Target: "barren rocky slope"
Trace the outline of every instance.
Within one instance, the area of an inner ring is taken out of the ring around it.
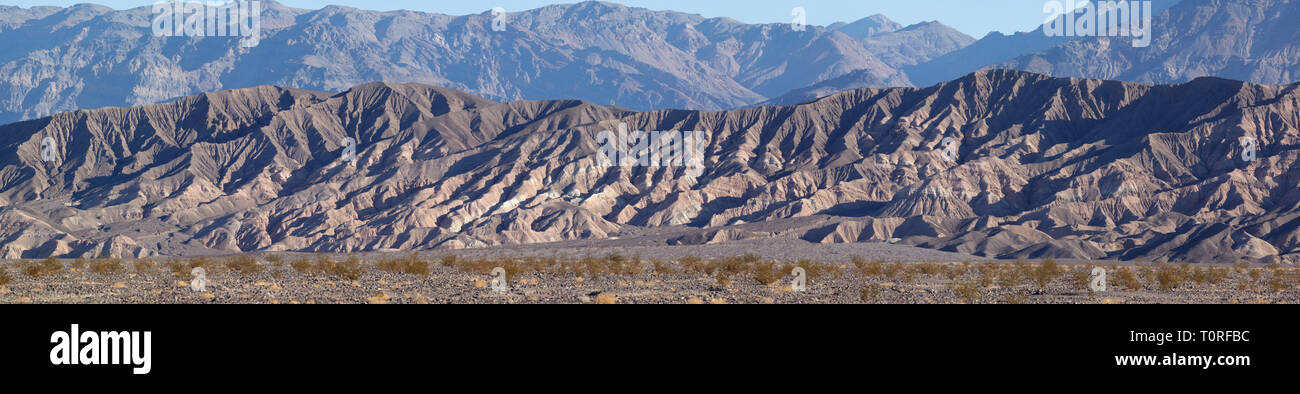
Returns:
[[[1051,77],[1016,71],[983,71],[930,88],[856,89],[802,105],[713,112],[674,110],[639,112],[576,101],[526,101],[498,103],[456,91],[419,85],[367,84],[336,95],[263,86],[194,96],[161,105],[80,111],[0,127],[0,244],[4,257],[176,254],[197,252],[416,250],[627,237],[658,229],[654,244],[693,245],[776,237],[817,243],[888,242],[983,256],[1154,259],[1236,262],[1239,258],[1294,260],[1300,247],[1296,162],[1300,120],[1300,85],[1268,86],[1211,78],[1167,86]],[[633,130],[701,130],[708,136],[704,172],[697,177],[680,167],[601,167],[596,163],[597,134],[623,122]],[[1258,139],[1257,160],[1243,161],[1241,137]],[[43,162],[41,144],[46,137],[57,141],[57,161]],[[939,146],[946,137],[959,141],[951,162]],[[344,161],[346,137],[356,140],[356,161]]]

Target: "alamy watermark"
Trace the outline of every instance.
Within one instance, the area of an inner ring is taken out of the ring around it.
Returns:
[[[1106,270],[1100,267],[1094,267],[1090,276],[1089,289],[1094,292],[1107,292],[1107,275]]]
[[[54,138],[50,137],[44,137],[42,141],[40,150],[42,161],[47,162],[57,162],[59,157],[58,152],[58,145]]]
[[[1044,3],[1043,11],[1049,15],[1043,26],[1044,34],[1049,37],[1063,36],[1068,37],[1132,37],[1132,47],[1147,48],[1152,41],[1152,1],[1099,1],[1095,3],[1087,0],[1080,2],[1073,0],[1058,1],[1054,0]]]
[[[501,267],[495,267],[491,272],[492,279],[490,285],[491,289],[496,292],[509,292],[509,284],[506,270]]]
[[[793,31],[802,32],[806,30],[807,22],[807,10],[803,7],[794,7],[791,12],[791,16],[793,17],[791,24]]]
[[[132,372],[136,375],[150,374],[151,368],[151,347],[152,331],[81,331],[80,324],[71,324],[69,330],[52,332],[49,341],[53,345],[49,354],[49,360],[52,366],[77,366],[122,365],[132,366]]]
[[[191,290],[195,292],[205,292],[207,283],[207,274],[205,269],[201,267],[194,267],[191,272],[193,279],[190,283]]]
[[[343,147],[343,151],[341,156],[341,160],[348,163],[348,165],[355,165],[357,158],[357,143],[355,139],[351,137],[345,137],[342,143]]]
[[[1258,141],[1252,137],[1242,137],[1240,140],[1240,144],[1242,148],[1241,159],[1247,163],[1251,163],[1257,159]]]
[[[260,43],[261,35],[261,1],[253,1],[209,2],[205,3],[174,0],[156,2],[153,7],[154,18],[152,22],[153,34],[157,37],[243,37],[240,44],[246,48],[256,47]]]
[[[949,162],[957,162],[959,157],[960,141],[953,137],[945,137],[940,144],[941,155]]]
[[[807,290],[807,273],[805,269],[801,267],[796,267],[791,270],[792,279],[791,284],[791,290],[794,292],[803,292]]]
[[[508,12],[502,7],[494,7],[491,11],[492,17],[491,30],[495,32],[502,32],[506,30]]]
[[[620,123],[617,131],[605,130],[598,134],[597,143],[602,145],[597,156],[598,165],[605,167],[685,167],[687,176],[698,177],[703,174],[704,164],[704,155],[707,142],[702,132],[694,131],[683,132],[679,131],[629,131],[626,124]]]

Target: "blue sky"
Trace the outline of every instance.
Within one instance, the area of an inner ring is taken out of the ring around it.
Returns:
[[[850,22],[879,12],[900,23],[908,24],[935,19],[977,38],[995,30],[1006,33],[1031,30],[1041,24],[1048,16],[1041,11],[1046,0],[606,0],[613,2],[659,10],[668,9],[699,14],[709,17],[725,16],[749,23],[790,22],[792,7],[801,7],[807,9],[808,24],[825,25],[839,21]],[[498,6],[514,12],[557,3],[573,3],[577,0],[371,0],[279,0],[284,4],[299,8],[316,9],[333,3],[364,9],[386,10],[405,9],[459,15],[479,13]],[[46,5],[66,6],[78,3],[96,3],[120,9],[152,4],[155,0],[0,0],[0,4],[23,6]]]

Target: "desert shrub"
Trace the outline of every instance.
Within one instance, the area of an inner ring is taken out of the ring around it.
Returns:
[[[63,270],[62,265],[55,259],[51,257],[39,263],[28,263],[23,269],[23,273],[27,276],[33,278],[41,278],[51,276],[60,272]]]
[[[982,288],[977,283],[970,281],[960,281],[953,284],[953,289],[958,298],[962,299],[966,304],[974,304],[978,302],[983,292]]]
[[[485,258],[471,259],[462,259],[458,258],[456,264],[457,269],[464,272],[479,274],[490,274],[491,270],[501,264],[494,260]],[[585,260],[592,260],[589,257]]]
[[[157,266],[157,262],[152,260],[146,259],[140,259],[133,262],[133,268],[136,272],[141,274],[150,273],[154,272]]]
[[[0,266],[0,286],[6,285],[12,282],[12,278],[5,268],[2,266]]]
[[[723,271],[717,271],[715,275],[715,285],[723,287],[727,287],[731,286],[732,282],[730,278],[729,274]]]
[[[857,255],[853,255],[850,259],[852,265],[860,270],[862,267],[868,264],[867,260],[861,256]]]
[[[178,277],[185,277],[189,276],[190,272],[187,268],[187,265],[179,260],[171,259],[166,264],[167,269],[173,276]]]
[[[522,267],[516,263],[511,259],[504,259],[500,262],[500,266],[506,273],[506,277],[507,283],[511,281],[523,272]]]
[[[748,270],[747,264],[743,258],[739,257],[730,257],[710,262],[706,269],[709,274],[721,272],[729,276],[739,274]]]
[[[826,275],[829,270],[829,266],[826,264],[818,263],[805,259],[803,260],[799,260],[792,266],[787,266],[784,272],[788,275],[791,273],[794,267],[798,267],[804,269],[809,279],[820,277]]]
[[[302,259],[297,259],[290,263],[291,268],[300,273],[308,274],[312,272],[314,266],[312,260]]]
[[[1054,259],[1048,258],[1033,271],[1033,277],[1040,288],[1045,288],[1057,277],[1061,275],[1062,269]]]
[[[1083,266],[1070,271],[1069,275],[1070,277],[1070,282],[1075,290],[1090,290],[1091,276],[1092,266]]]
[[[102,258],[100,259],[96,259],[91,262],[89,266],[90,271],[97,274],[113,274],[122,271],[124,268],[120,260],[113,258]]]
[[[1197,285],[1203,285],[1207,284],[1209,280],[1209,276],[1206,270],[1198,267],[1192,270],[1188,279]]]
[[[440,258],[440,264],[445,267],[451,268],[456,266],[458,257],[454,254],[450,254],[444,256]]]
[[[243,255],[239,256],[233,257],[225,261],[225,267],[230,270],[243,274],[255,274],[263,271],[263,267],[258,263],[256,259],[250,256]]]
[[[1156,268],[1155,277],[1160,290],[1163,291],[1170,291],[1182,285],[1186,281],[1182,270],[1167,264],[1159,264]]]
[[[1293,288],[1300,276],[1296,271],[1283,269],[1275,263],[1269,266],[1271,273],[1267,283],[1268,288],[1273,291],[1280,292]]]
[[[1228,268],[1211,267],[1206,270],[1206,279],[1209,284],[1218,284],[1228,279],[1230,272]]]
[[[965,274],[968,268],[968,263],[963,263],[963,265],[946,266],[945,265],[946,269],[944,273],[945,277],[949,280],[955,280]]]
[[[525,258],[521,264],[521,269],[525,272],[543,272],[548,270],[548,266],[546,262],[541,259],[534,257]]]
[[[615,254],[619,258],[607,258],[604,262],[604,271],[613,275],[637,275],[644,272],[642,265],[642,259],[638,256],[630,258]]]
[[[1130,268],[1126,267],[1121,267],[1116,273],[1116,284],[1131,291],[1137,291],[1142,289],[1142,282]]]
[[[361,261],[355,257],[349,257],[345,260],[336,262],[329,259],[324,259],[318,260],[318,265],[317,270],[326,275],[342,279],[353,280],[359,279],[363,273]]]
[[[774,263],[768,262],[770,263],[758,263],[753,265],[753,278],[761,284],[769,286],[775,284],[779,281],[781,276]]]
[[[904,269],[902,262],[893,262],[884,266],[883,274],[888,278],[893,279],[897,278],[899,273]]]
[[[687,256],[680,259],[679,261],[687,273],[701,274],[706,272],[707,266],[702,259],[695,256]]]
[[[936,276],[943,273],[943,265],[935,263],[923,263],[915,265],[915,272],[922,275],[929,276]]]
[[[1018,276],[1022,279],[1032,278],[1034,274],[1035,268],[1031,265],[1024,259],[1018,259],[1012,266],[1016,272]]]
[[[671,265],[659,260],[652,261],[653,274],[664,275],[673,274],[674,271]]]
[[[998,286],[1004,288],[1013,288],[1019,285],[1023,278],[1022,274],[1023,270],[1013,267],[1005,269],[998,275],[997,280]]]
[[[213,259],[206,257],[197,257],[188,259],[188,269],[184,271],[187,276],[189,273],[193,268],[205,268],[205,270],[209,270],[215,265],[215,261]]]
[[[540,264],[543,266],[546,271],[552,271],[556,269],[561,264],[556,257],[549,257],[547,258],[539,259]]]
[[[1004,303],[1009,304],[1028,304],[1028,298],[1025,292],[1021,290],[1017,290],[1007,294],[1003,299]]]
[[[868,262],[860,257],[856,256],[853,259],[853,264],[860,274],[867,277],[874,277],[883,276],[885,272],[884,262],[878,261],[874,261]]]
[[[910,269],[905,269],[899,272],[898,277],[901,281],[906,282],[912,282],[916,279],[917,271]]]
[[[880,286],[876,284],[867,284],[862,290],[860,294],[860,300],[864,303],[875,303],[879,299],[881,292]]]
[[[583,258],[579,265],[585,274],[592,279],[599,279],[606,271],[608,267],[604,264],[602,264],[601,260],[588,256]]]
[[[400,273],[412,275],[430,275],[429,263],[418,258],[418,255],[413,254],[408,257],[382,260],[377,264],[377,268],[384,271],[396,273]]]
[[[999,270],[999,268],[995,263],[987,262],[979,265],[977,269],[979,278],[979,285],[983,288],[988,288],[992,285]]]
[[[1274,276],[1269,279],[1268,283],[1268,287],[1272,290],[1278,292],[1283,291],[1292,287],[1286,280],[1279,276]]]

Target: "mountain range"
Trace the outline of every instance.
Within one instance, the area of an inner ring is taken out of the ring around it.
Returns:
[[[1056,76],[1110,79],[1160,84],[1182,82],[1205,76],[1210,76],[1268,84],[1287,84],[1300,80],[1300,2],[1288,0],[1186,0],[1157,15],[1153,21],[1155,36],[1149,47],[1136,47],[1129,44],[1129,38],[1101,37],[1070,41],[1047,49],[993,64],[992,68],[1008,68],[1044,73]]]
[[[336,6],[306,11],[263,0],[261,45],[242,49],[236,37],[154,37],[151,32],[151,8],[119,10],[93,5],[24,8],[0,7],[0,124],[72,110],[153,104],[203,92],[266,85],[335,92],[369,82],[420,83],[460,90],[496,101],[575,99],[639,110],[664,109],[724,110],[759,105],[790,105],[857,88],[929,86],[984,68],[1017,69],[1050,75],[1163,84],[1184,82],[1205,75],[1265,84],[1285,84],[1297,80],[1297,4],[1290,0],[1153,0],[1153,45],[1136,49],[1123,37],[1048,37],[1042,29],[1008,35],[994,32],[978,41],[934,20],[905,26],[878,14],[852,22],[799,29],[790,24],[753,24],[670,11],[657,11],[600,2],[555,5],[505,15],[503,31],[493,31],[494,13],[458,16],[406,11],[376,12]]]
[[[1216,260],[1300,258],[1300,183],[1295,146],[1300,136],[1300,85],[1268,86],[1209,77],[1169,86],[1058,77],[991,69],[928,88],[853,89],[800,105],[707,112],[687,110],[636,111],[574,100],[495,102],[458,91],[424,85],[371,83],[336,94],[267,86],[196,95],[159,105],[76,111],[0,127],[0,233],[5,257],[184,254],[200,251],[329,251],[451,249],[495,245],[656,235],[660,244],[706,244],[746,239],[787,238],[817,243],[888,242],[991,257],[1027,257]],[[599,133],[621,125],[630,130],[698,130],[705,136],[705,171],[695,175],[680,167],[601,167]],[[46,138],[56,142],[55,161],[44,160]],[[1247,157],[1241,140],[1254,137],[1258,151]]]
[[[245,49],[231,38],[153,37],[148,7],[119,11],[97,6],[0,8],[0,133],[0,258],[179,255],[252,251],[356,251],[445,249],[584,240],[679,246],[778,238],[818,243],[883,242],[996,258],[1150,259],[1300,262],[1300,174],[1294,173],[1300,111],[1297,76],[1300,5],[1288,0],[1167,0],[1155,2],[1151,46],[1136,47],[1124,37],[1047,37],[1039,31],[974,39],[936,21],[903,26],[882,15],[826,26],[762,25],[596,2],[550,6],[507,15],[506,29],[493,30],[494,14],[454,16],[406,11],[376,12],[335,6],[306,11],[264,1],[261,44]],[[621,129],[698,131],[706,137],[703,173],[675,167],[605,167],[600,164],[601,132]]]
[[[367,82],[417,82],[461,90],[499,101],[530,99],[576,99],[637,109],[681,108],[716,110],[744,106],[859,69],[881,86],[906,86],[910,84],[899,68],[969,44],[973,39],[936,22],[899,28],[883,17],[872,17],[886,27],[863,27],[862,22],[835,29],[809,25],[800,30],[790,24],[744,24],[734,20],[592,2],[551,6],[505,15],[503,31],[493,31],[494,13],[460,16],[405,11],[375,12],[331,5],[319,10],[297,9],[263,0],[260,44],[252,48],[240,48],[238,37],[154,37],[151,30],[152,10],[148,6],[121,11],[94,5],[0,9],[0,124],[76,109],[152,104],[188,95],[225,89],[267,85],[336,92]]]

